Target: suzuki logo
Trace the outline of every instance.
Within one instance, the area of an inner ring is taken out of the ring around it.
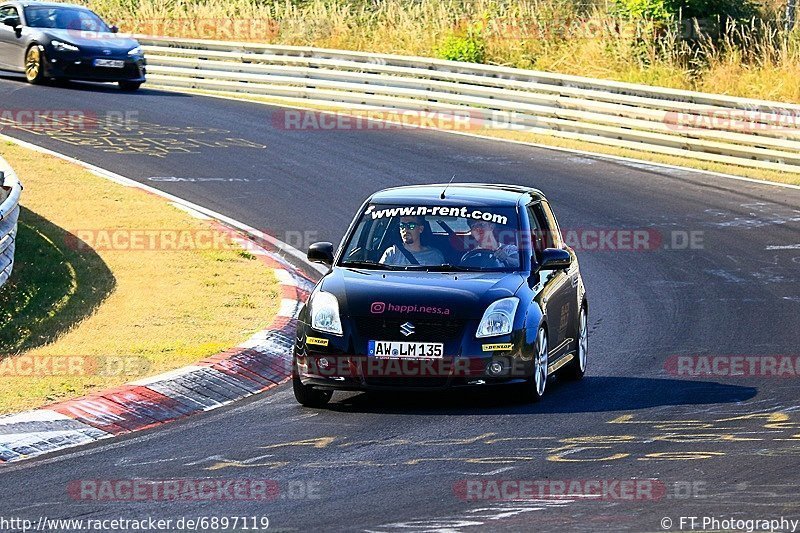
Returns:
[[[408,322],[406,322],[400,326],[400,330],[403,335],[407,337],[414,333],[415,331],[415,327],[412,323]]]

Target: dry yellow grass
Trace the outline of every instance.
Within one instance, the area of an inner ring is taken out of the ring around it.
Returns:
[[[225,2],[154,0],[81,0],[125,31],[172,36],[288,44],[426,56],[440,56],[442,43],[454,35],[463,35],[467,28],[476,29],[486,48],[484,61],[488,63],[632,82],[787,102],[800,102],[800,27],[792,34],[781,33],[776,8],[765,6],[762,20],[751,27],[733,27],[726,39],[691,49],[679,33],[689,29],[689,24],[656,37],[650,25],[636,27],[608,11],[612,2],[573,2],[562,0],[383,0],[379,2],[352,0],[230,0]]]
[[[33,241],[17,252],[18,263],[10,284],[0,294],[0,308],[11,313],[11,322],[0,324],[0,331],[13,325],[14,311],[23,314],[26,302],[34,302],[50,285],[61,286],[51,308],[35,315],[41,324],[6,340],[0,352],[11,352],[0,365],[20,356],[32,358],[87,356],[92,359],[120,357],[139,362],[135,370],[102,375],[92,371],[85,375],[28,377],[3,376],[0,380],[0,412],[10,412],[128,382],[143,375],[150,375],[189,364],[235,345],[269,324],[276,312],[281,294],[273,272],[241,248],[224,246],[220,249],[168,250],[158,246],[137,252],[105,247],[94,252],[77,246],[68,234],[99,230],[174,230],[184,236],[211,229],[210,222],[196,219],[156,196],[97,177],[77,165],[4,142],[0,152],[18,172],[24,184],[20,233]],[[25,289],[31,300],[15,301],[13,292],[16,284]],[[36,288],[25,286],[25,272],[43,279]],[[39,257],[60,257],[43,270]]]

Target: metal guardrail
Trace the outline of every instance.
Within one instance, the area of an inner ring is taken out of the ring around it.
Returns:
[[[14,172],[5,160],[0,157],[0,286],[4,285],[10,276],[13,268],[15,245],[19,212],[19,202],[22,186]]]
[[[748,99],[511,68],[424,58],[316,48],[142,36],[136,36],[145,48],[148,60],[148,79],[152,85],[178,89],[200,89],[223,93],[268,96],[291,104],[301,102],[359,110],[401,110],[465,114],[486,127],[498,127],[706,161],[800,174],[800,105]]]

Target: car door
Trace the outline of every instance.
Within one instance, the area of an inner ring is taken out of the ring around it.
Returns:
[[[24,53],[22,49],[22,39],[12,27],[5,25],[2,21],[8,17],[13,16],[21,19],[20,13],[15,6],[6,4],[7,5],[0,5],[0,68],[7,70],[19,70],[22,68],[21,59]]]
[[[547,318],[547,329],[551,361],[567,353],[574,343],[575,330],[574,326],[577,309],[577,273],[563,269],[541,269],[540,276],[544,286],[542,293],[542,300]],[[534,246],[538,255],[544,248],[558,248],[565,249],[560,230],[550,207],[546,202],[540,201],[530,205],[529,212],[540,228]]]

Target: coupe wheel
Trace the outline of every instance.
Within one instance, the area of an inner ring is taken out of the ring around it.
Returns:
[[[577,346],[575,356],[571,362],[564,368],[563,374],[566,378],[577,380],[583,378],[587,366],[588,346],[588,321],[586,307],[582,307],[579,315]]]
[[[44,57],[43,48],[39,45],[34,44],[27,50],[25,58],[25,75],[28,82],[32,84],[41,84],[44,80]]]
[[[333,395],[333,391],[327,390],[317,390],[309,386],[303,385],[300,379],[300,377],[295,374],[292,381],[293,385],[293,390],[296,400],[302,405],[306,407],[322,407],[328,403]]]

